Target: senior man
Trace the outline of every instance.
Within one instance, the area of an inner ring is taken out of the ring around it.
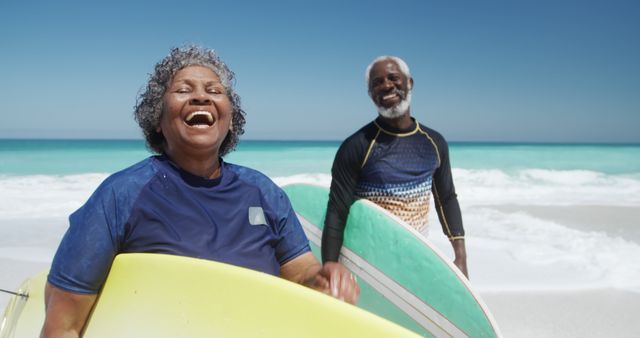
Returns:
[[[333,163],[331,188],[322,240],[322,258],[324,262],[337,261],[343,241],[344,228],[350,206],[357,199],[367,199],[386,209],[406,222],[422,234],[427,235],[430,200],[434,199],[436,209],[443,231],[452,244],[455,256],[454,263],[464,275],[468,277],[462,217],[453,182],[447,142],[438,132],[419,123],[410,114],[411,93],[414,83],[407,64],[400,58],[392,56],[377,57],[368,67],[365,74],[370,97],[377,108],[379,116],[349,137],[341,144]]]

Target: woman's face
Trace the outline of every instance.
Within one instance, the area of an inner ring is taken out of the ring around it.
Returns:
[[[216,73],[204,66],[188,66],[176,72],[165,92],[163,98],[163,108],[159,131],[163,133],[166,140],[165,152],[170,156],[174,154],[186,155],[209,154],[217,154],[220,146],[230,129],[233,109],[225,89]]]

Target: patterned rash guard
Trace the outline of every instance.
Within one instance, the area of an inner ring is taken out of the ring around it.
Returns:
[[[332,182],[322,241],[322,253],[323,261],[337,261],[342,244],[345,224],[350,206],[357,199],[367,199],[386,209],[406,222],[418,231],[424,233],[427,227],[430,200],[433,193],[437,213],[445,235],[451,240],[465,238],[460,210],[452,178],[447,143],[439,133],[413,120],[412,126],[406,130],[394,129],[379,118],[365,126],[344,141],[337,152],[332,169]]]

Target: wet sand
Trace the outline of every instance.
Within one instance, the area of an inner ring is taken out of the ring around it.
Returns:
[[[501,292],[481,293],[485,303],[491,311],[501,330],[504,337],[528,338],[533,337],[553,337],[562,338],[585,337],[640,337],[640,321],[637,317],[640,312],[640,293],[609,289],[573,291]]]
[[[537,218],[557,223],[575,229],[582,231],[600,231],[632,241],[636,243],[640,243],[640,207],[608,206],[597,205],[581,206],[547,206],[525,205],[511,205],[493,206],[494,205],[485,207],[506,213],[524,213]]]

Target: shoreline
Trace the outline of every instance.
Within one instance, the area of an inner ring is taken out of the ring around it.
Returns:
[[[483,208],[492,209],[504,213],[524,213],[535,218],[556,223],[580,231],[605,232],[610,235],[616,236],[640,244],[640,208],[629,206],[580,205],[554,206],[524,205],[497,205],[477,206],[469,207],[476,209]]]

